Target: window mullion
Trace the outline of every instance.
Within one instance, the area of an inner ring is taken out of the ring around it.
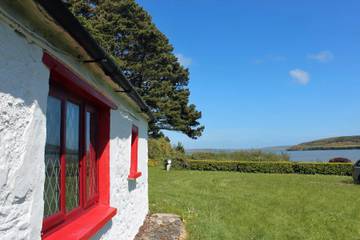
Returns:
[[[85,206],[85,193],[86,195],[85,187],[85,183],[86,177],[85,179],[86,170],[85,153],[86,155],[85,146],[85,128],[86,130],[85,115],[86,111],[84,110],[86,109],[85,104],[81,105],[80,118],[80,128],[79,149],[80,153],[79,168],[79,189],[80,205],[83,209]]]
[[[95,202],[99,201],[98,200],[98,187],[99,175],[98,171],[99,167],[98,166],[98,161],[97,150],[96,131],[99,129],[96,127],[98,116],[97,112],[95,112],[93,118],[91,122],[91,137],[92,143],[91,145],[93,153],[94,159],[93,163],[95,168],[94,174],[95,174],[94,178],[95,190]]]
[[[98,176],[99,178],[98,171],[96,150],[96,146],[95,131],[97,130],[96,126],[97,120],[97,116],[96,112],[92,112],[90,119],[90,146],[91,160],[90,164],[91,166],[91,177],[90,175],[91,183],[92,194],[91,199],[92,203],[97,201],[98,187]]]

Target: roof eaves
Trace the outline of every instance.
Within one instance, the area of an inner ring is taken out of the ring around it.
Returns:
[[[142,112],[146,113],[151,120],[155,119],[150,109],[143,100],[128,80],[124,76],[117,65],[105,51],[101,48],[90,34],[81,24],[76,18],[68,9],[62,1],[58,0],[36,0],[47,12],[54,19],[81,45],[92,58],[103,70],[117,85],[121,87],[128,96],[138,105]]]

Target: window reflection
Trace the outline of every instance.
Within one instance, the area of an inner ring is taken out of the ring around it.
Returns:
[[[66,113],[66,210],[69,211],[79,206],[79,138],[80,110],[79,106],[71,102],[67,102]]]
[[[87,200],[90,200],[96,195],[97,191],[97,175],[96,154],[94,150],[94,131],[95,131],[94,127],[95,115],[94,113],[86,112],[86,130],[85,135],[86,141],[86,194]]]
[[[47,119],[46,126],[46,135],[45,158],[45,174],[44,197],[44,218],[58,212],[60,209],[60,143],[61,121],[61,102],[60,100],[50,96],[48,96],[46,118]]]

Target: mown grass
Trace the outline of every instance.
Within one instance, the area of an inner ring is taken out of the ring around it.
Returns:
[[[226,172],[174,171],[166,172],[157,167],[151,167],[149,181],[150,204],[151,212],[166,212],[179,214],[184,219],[191,240],[250,239],[274,239],[278,240],[285,239],[360,239],[360,186],[352,184],[351,178],[342,176],[265,174]]]

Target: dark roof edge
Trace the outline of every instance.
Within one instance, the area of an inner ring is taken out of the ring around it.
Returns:
[[[97,63],[103,70],[105,74],[109,75],[114,82],[119,85],[130,98],[140,107],[141,111],[147,114],[151,120],[154,118],[152,113],[150,109],[143,100],[133,87],[130,82],[126,79],[116,64],[105,51],[101,48],[90,34],[81,24],[76,18],[68,9],[65,5],[61,0],[36,0],[47,12],[54,19],[76,40]]]

